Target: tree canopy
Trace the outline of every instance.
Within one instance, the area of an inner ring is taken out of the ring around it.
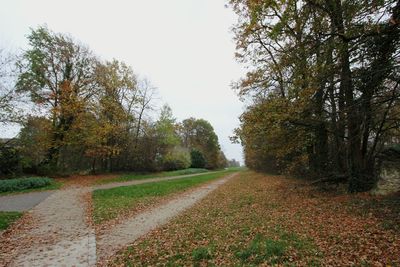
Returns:
[[[298,1],[253,1],[231,0],[230,5],[240,18],[234,28],[238,60],[247,65],[249,69],[247,75],[233,86],[242,98],[249,99],[251,103],[241,117],[241,125],[236,131],[236,141],[241,141],[244,147],[246,163],[249,167],[296,174],[306,174],[314,176],[347,177],[350,191],[362,191],[371,188],[374,181],[376,157],[385,146],[399,142],[400,101],[399,76],[399,41],[400,1],[342,1],[336,0],[316,1],[312,0]]]

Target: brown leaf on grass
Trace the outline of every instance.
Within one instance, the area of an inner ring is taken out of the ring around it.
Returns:
[[[371,196],[367,194],[345,195],[326,194],[304,184],[300,181],[279,176],[271,176],[247,172],[219,188],[189,210],[163,227],[152,232],[137,241],[128,249],[120,252],[108,265],[118,265],[133,262],[137,265],[162,265],[171,264],[190,265],[195,264],[235,265],[254,262],[261,265],[269,266],[277,258],[279,266],[290,262],[298,266],[313,264],[340,266],[369,264],[373,266],[400,265],[400,230],[395,227],[400,217],[394,215],[399,202],[391,202],[384,198]],[[274,240],[282,243],[283,255],[274,257],[257,252],[257,246],[264,246],[263,241],[257,245],[251,245],[258,239],[265,240]]]

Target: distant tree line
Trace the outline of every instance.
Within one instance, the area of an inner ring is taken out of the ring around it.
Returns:
[[[228,166],[231,167],[240,167],[240,162],[235,160],[236,159],[230,159],[232,160],[228,160]]]
[[[190,118],[180,122],[176,121],[169,106],[164,104],[158,118],[154,121],[148,113],[153,110],[156,90],[148,80],[139,79],[130,66],[118,60],[104,61],[95,56],[91,50],[67,35],[53,32],[44,26],[32,30],[28,37],[29,48],[17,56],[9,56],[1,50],[0,67],[0,123],[20,122],[23,126],[17,138],[0,143],[0,175],[8,175],[20,172],[55,174],[68,174],[78,172],[149,171],[172,170],[192,167],[215,169],[225,167],[227,162],[218,142],[218,138],[209,122],[201,119]]]
[[[316,177],[328,177],[347,181],[351,192],[368,190],[374,185],[377,169],[377,155],[387,147],[400,143],[400,104],[399,47],[400,1],[322,0],[251,1],[231,0],[230,5],[240,18],[234,28],[238,59],[249,67],[248,74],[234,85],[240,96],[248,102],[247,110],[241,115],[241,125],[232,139],[243,144],[246,164],[249,168]]]

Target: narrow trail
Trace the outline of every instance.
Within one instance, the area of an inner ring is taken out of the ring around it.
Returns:
[[[184,193],[175,199],[165,204],[131,218],[98,235],[97,252],[95,231],[88,218],[92,214],[87,214],[90,204],[88,200],[91,191],[122,186],[177,179],[196,176],[201,174],[140,180],[123,183],[114,183],[90,187],[72,188],[56,191],[27,213],[28,220],[20,227],[14,231],[2,235],[0,241],[0,266],[95,266],[98,258],[104,259],[135,240],[149,231],[161,225],[184,210],[188,208],[234,176],[236,174],[228,175],[215,181],[199,187],[188,193]]]

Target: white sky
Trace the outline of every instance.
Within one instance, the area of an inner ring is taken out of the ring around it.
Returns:
[[[220,143],[227,157],[234,158],[243,162],[241,146],[231,144],[228,137],[239,123],[238,117],[242,112],[242,104],[229,86],[231,82],[238,79],[244,73],[243,69],[234,59],[235,47],[230,29],[237,19],[231,9],[224,7],[225,0],[116,0],[112,1],[80,0],[57,1],[53,0],[2,0],[0,12],[0,47],[13,50],[27,47],[26,37],[30,27],[47,24],[48,28],[56,32],[67,33],[88,46],[99,56],[104,59],[116,58],[132,66],[135,72],[143,77],[147,77],[157,88],[162,101],[159,106],[164,102],[169,104],[178,120],[190,117],[203,118],[210,121],[219,137]],[[16,131],[6,131],[0,131],[9,134]]]

